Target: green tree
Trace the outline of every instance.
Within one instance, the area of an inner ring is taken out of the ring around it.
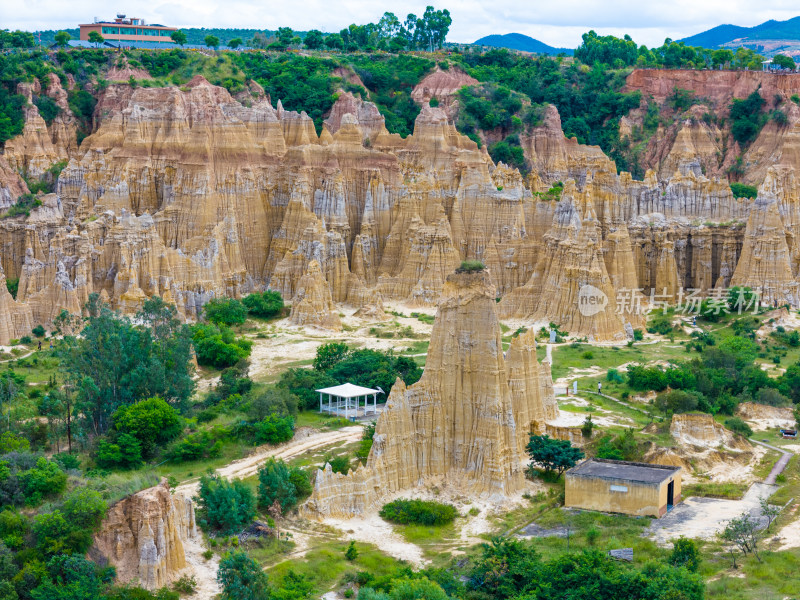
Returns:
[[[255,442],[259,444],[265,443],[276,444],[291,440],[294,434],[294,420],[292,416],[280,416],[273,413],[253,425]]]
[[[319,394],[314,390],[337,385],[338,381],[326,373],[312,369],[302,368],[290,368],[282,373],[278,382],[278,387],[285,388],[300,399],[300,406],[305,410],[319,408]]]
[[[699,550],[695,541],[682,536],[673,541],[673,548],[669,556],[668,560],[671,565],[678,567],[684,567],[694,573],[698,570],[701,559]]]
[[[198,323],[194,325],[192,337],[196,352],[198,364],[221,368],[231,367],[248,357],[253,343],[242,338],[237,339],[232,331],[226,327],[219,327],[209,324]]]
[[[94,43],[97,48],[105,41],[102,35],[96,31],[91,31],[88,36],[88,40],[90,43]]]
[[[349,561],[354,561],[358,557],[359,553],[355,546],[355,542],[351,541],[347,547],[345,551],[345,558]]]
[[[254,417],[258,422],[273,414],[282,417],[289,415],[296,415],[298,411],[298,398],[286,389],[274,386],[270,386],[252,394],[251,408],[248,414]]]
[[[258,490],[258,505],[265,509],[271,507],[276,500],[284,512],[288,511],[295,507],[298,501],[295,487],[291,480],[291,469],[284,461],[271,458],[258,470],[259,483]]]
[[[772,60],[772,64],[778,67],[785,69],[793,70],[797,67],[794,60],[791,56],[780,54],[776,54]]]
[[[66,553],[70,551],[68,544],[71,532],[71,527],[60,510],[56,510],[50,513],[45,513],[36,515],[33,520],[32,530],[36,544],[37,550],[46,556],[52,556],[57,554]]]
[[[118,432],[128,434],[134,437],[140,444],[143,457],[151,457],[155,451],[156,446],[170,441],[179,435],[181,431],[181,420],[175,409],[160,398],[150,398],[131,405],[121,407],[114,413],[113,418],[115,428]]]
[[[252,521],[255,515],[255,504],[252,492],[248,486],[240,480],[236,479],[230,482],[223,478],[215,475],[201,477],[200,483],[199,494],[197,498],[200,516],[200,523],[209,529],[227,535],[240,531]]]
[[[331,342],[322,345],[317,348],[316,355],[313,364],[313,368],[318,371],[327,371],[347,357],[349,349],[346,343],[340,342]]]
[[[712,59],[712,63],[715,68],[731,63],[734,59],[734,54],[732,50],[728,49],[719,49],[714,51],[713,51],[711,55]]]
[[[553,439],[545,435],[539,436],[531,434],[527,449],[532,462],[543,467],[546,473],[556,472],[559,476],[567,469],[572,468],[584,455],[583,451],[578,448],[574,448],[568,440],[561,440]]]
[[[54,37],[56,43],[59,47],[64,48],[67,46],[69,41],[71,37],[67,32],[61,31],[56,33]]]
[[[303,39],[304,46],[309,49],[314,50],[322,48],[324,44],[324,37],[321,31],[313,29],[308,31]]]
[[[247,309],[241,301],[231,298],[224,298],[220,299],[213,299],[203,306],[203,315],[207,321],[220,325],[231,326],[244,323],[247,317]]]
[[[272,597],[267,575],[262,569],[260,565],[252,559],[243,551],[235,551],[225,555],[220,562],[217,575],[217,580],[222,587],[222,600],[267,600]]]
[[[6,581],[10,580],[18,573],[19,569],[14,561],[12,552],[6,545],[4,542],[0,541],[0,581]],[[0,598],[4,598],[1,592],[0,594]]]
[[[219,47],[220,41],[218,37],[212,35],[208,35],[204,37],[204,42],[206,46],[215,50]]]
[[[325,44],[328,49],[333,50],[342,50],[344,47],[344,43],[341,35],[337,33],[333,33],[325,36]]]
[[[126,469],[136,468],[142,464],[142,451],[140,442],[134,437],[126,433],[122,433],[117,436],[114,442],[104,439],[98,441],[95,455],[95,459],[98,465],[103,468],[112,468],[116,467]]]
[[[41,456],[33,468],[19,472],[19,479],[27,504],[38,505],[44,497],[58,495],[66,488],[67,475],[54,463]]]
[[[186,45],[187,39],[186,35],[183,31],[178,30],[171,32],[170,37],[174,42],[182,47]]]
[[[763,106],[766,102],[760,95],[758,90],[756,90],[743,100],[734,98],[730,106],[731,132],[734,138],[740,145],[745,146],[749,145],[756,137],[767,120],[765,115],[761,114]]]
[[[293,41],[295,36],[293,30],[288,27],[279,27],[276,33],[276,36],[280,45],[284,47],[291,45]]]
[[[104,434],[111,425],[111,416],[120,407],[145,398],[159,397],[179,406],[188,399],[194,388],[191,363],[191,331],[174,319],[174,307],[166,307],[160,299],[146,302],[145,309],[136,316],[143,323],[135,325],[126,317],[116,314],[107,305],[100,303],[98,294],[92,294],[86,308],[89,317],[79,339],[68,335],[59,346],[58,351],[61,366],[75,395],[75,414],[79,416],[84,427],[96,435]]]
[[[235,49],[243,45],[243,41],[242,39],[237,37],[230,40],[227,45],[231,48]]]
[[[273,291],[266,291],[261,293],[255,292],[243,298],[242,302],[249,314],[257,317],[266,318],[270,318],[281,314],[284,307],[284,302],[279,292]]]
[[[98,567],[83,556],[75,555],[70,556],[60,555],[51,558],[47,565],[47,579],[31,592],[31,599],[36,600],[95,600],[100,597],[101,580],[98,573]]]

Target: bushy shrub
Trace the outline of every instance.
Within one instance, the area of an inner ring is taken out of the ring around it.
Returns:
[[[284,302],[279,292],[273,291],[268,291],[260,293],[252,293],[242,299],[242,303],[251,315],[262,318],[270,318],[280,315],[284,307]]]
[[[206,430],[189,435],[173,444],[166,453],[167,458],[178,462],[205,459],[214,458],[220,455],[222,448],[222,441],[218,439]]]
[[[208,324],[198,324],[193,327],[193,341],[199,364],[222,369],[223,368],[230,367],[249,356],[253,342],[241,338],[237,339],[231,330],[226,327],[221,328]]]
[[[792,401],[779,391],[770,387],[765,387],[758,390],[755,400],[757,403],[772,406],[781,407],[790,406]]]
[[[628,368],[628,383],[631,388],[642,391],[644,390],[663,391],[667,386],[667,378],[665,372],[659,367],[647,367],[643,365],[630,365]]]
[[[250,523],[255,515],[255,501],[249,486],[237,479],[230,482],[223,478],[212,475],[201,477],[198,498],[198,511],[200,515],[199,523],[208,529],[227,535],[240,531]]]
[[[639,448],[633,428],[629,428],[623,432],[613,437],[608,435],[601,438],[596,455],[597,458],[618,460],[636,461],[642,459],[642,453]]]
[[[684,413],[693,411],[697,409],[700,403],[700,395],[696,392],[689,392],[681,390],[670,390],[662,393],[657,396],[655,400],[655,406],[664,413]]]
[[[261,421],[257,422],[252,425],[254,432],[254,436],[255,442],[261,444],[265,443],[274,444],[278,444],[292,439],[294,432],[294,418],[290,416],[281,417],[276,414],[271,414]]]
[[[332,457],[326,461],[331,465],[331,469],[333,472],[340,473],[346,475],[350,469],[350,458],[346,455],[338,455],[340,456]]]
[[[167,443],[179,435],[182,427],[180,418],[176,410],[161,398],[150,398],[133,404],[121,407],[113,415],[115,429],[122,434],[127,434],[135,438],[140,443],[142,456],[146,458],[152,456],[157,445]]]
[[[37,337],[44,337],[46,333],[46,332],[43,326],[39,324],[40,325],[36,325],[32,330],[32,333]]]
[[[231,298],[223,298],[219,299],[213,299],[204,305],[202,313],[205,319],[217,325],[231,326],[244,323],[247,317],[248,310],[241,301]]]
[[[135,468],[141,465],[142,461],[142,451],[140,442],[134,436],[124,433],[118,435],[114,441],[110,441],[106,439],[99,440],[97,445],[95,457],[98,466],[102,468],[117,468],[128,469]]]
[[[319,371],[314,369],[300,368],[290,368],[282,373],[277,385],[289,391],[300,399],[300,407],[305,410],[319,408],[319,394],[314,390],[337,385],[339,382],[326,372]]]
[[[460,265],[456,271],[468,273],[481,271],[485,269],[485,265],[481,261],[475,260],[463,260]]]
[[[432,526],[439,526],[451,523],[458,515],[456,508],[449,504],[440,503],[433,501],[400,498],[384,505],[379,513],[382,518],[391,522],[404,525],[409,524]]]
[[[757,187],[736,182],[730,184],[731,190],[735,198],[745,198],[754,199],[757,197],[758,191]]]
[[[743,437],[748,438],[752,436],[753,432],[749,425],[745,421],[738,417],[732,417],[725,420],[725,426],[730,430],[736,434]]]
[[[258,470],[259,485],[258,490],[258,505],[265,509],[270,507],[277,501],[283,512],[292,510],[301,499],[311,494],[311,486],[307,474],[297,467],[291,467],[282,460],[271,458]]]
[[[57,495],[65,490],[67,479],[66,474],[59,468],[57,464],[42,457],[37,460],[35,467],[19,473],[19,478],[26,501],[30,505],[38,505],[44,497]]]
[[[259,564],[242,551],[235,551],[225,555],[220,562],[217,577],[222,589],[222,600],[260,600],[272,597],[267,575]]]
[[[273,386],[254,391],[251,396],[248,415],[253,417],[257,420],[262,420],[271,415],[277,415],[283,417],[296,415],[298,411],[299,398],[284,388]]]

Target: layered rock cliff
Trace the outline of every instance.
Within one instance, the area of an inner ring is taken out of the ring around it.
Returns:
[[[7,206],[26,189],[16,173],[45,173],[56,162],[69,158],[52,195],[27,217],[0,220],[0,265],[8,278],[20,278],[17,302],[29,308],[33,322],[47,325],[63,308],[76,313],[92,292],[101,293],[115,309],[133,313],[146,297],[157,294],[175,301],[181,315],[191,319],[208,299],[264,289],[279,290],[288,302],[294,300],[312,261],[316,261],[334,303],[362,307],[376,297],[414,304],[436,305],[448,274],[464,259],[483,261],[502,301],[501,314],[530,322],[555,322],[576,337],[623,341],[642,319],[616,310],[621,292],[638,302],[652,289],[663,298],[674,298],[680,288],[712,289],[735,282],[781,288],[779,299],[798,302],[794,290],[800,267],[800,196],[794,173],[792,126],[780,133],[780,148],[764,143],[759,166],[780,153],[781,160],[765,171],[761,196],[774,199],[777,212],[751,200],[734,198],[727,182],[712,171],[714,126],[690,119],[642,181],[620,172],[602,150],[564,138],[557,110],[547,107],[542,125],[522,132],[520,142],[533,170],[527,177],[501,163],[496,165],[474,142],[456,132],[449,111],[424,105],[408,138],[388,133],[376,105],[342,92],[318,135],[308,115],[285,110],[254,88],[244,104],[197,76],[186,88],[133,88],[111,84],[101,93],[95,114],[95,131],[79,147],[72,139],[74,124],[59,83],[51,80],[46,93],[66,107],[49,127],[29,103],[24,134],[8,142],[0,162],[0,206]],[[437,71],[415,92],[423,104],[430,95],[454,98],[455,87],[467,81],[456,72]],[[609,300],[606,311],[589,315],[579,309],[581,289],[597,290]],[[545,192],[559,180],[563,185],[560,200]],[[31,98],[36,84],[20,90]]]
[[[151,590],[156,590],[169,584],[186,565],[184,545],[187,539],[199,535],[195,522],[194,509],[192,500],[180,494],[172,495],[165,479],[158,486],[141,491],[122,500],[110,507],[100,530],[96,535],[91,553],[104,558],[116,568],[117,580],[121,582],[133,582]]]
[[[377,422],[373,445],[366,464],[346,476],[332,472],[329,464],[317,474],[313,494],[302,510],[309,516],[352,516],[362,513],[386,495],[401,490],[438,483],[499,500],[519,490],[524,482],[525,445],[531,431],[543,429],[545,420],[554,418],[557,413],[548,363],[537,363],[533,332],[515,337],[505,357],[495,307],[495,291],[487,271],[474,273],[454,273],[447,277],[433,327],[425,371],[419,382],[407,387],[398,379]]]

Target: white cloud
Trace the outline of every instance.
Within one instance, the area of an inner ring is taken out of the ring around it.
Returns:
[[[517,32],[532,36],[554,46],[573,47],[579,43],[581,34],[591,29],[603,34],[630,34],[639,44],[660,45],[666,37],[679,39],[724,23],[751,26],[769,19],[783,20],[798,15],[797,0],[775,0],[765,7],[757,7],[745,0],[607,0],[563,0],[556,2],[549,0],[471,0],[427,2],[402,0],[380,4],[367,0],[309,0],[294,2],[267,2],[263,0],[127,0],[116,5],[118,9],[153,22],[184,27],[237,27],[275,29],[281,25],[300,30],[316,28],[326,31],[338,30],[352,22],[361,23],[377,20],[386,9],[403,18],[410,12],[420,15],[429,2],[439,8],[449,8],[454,18],[449,40],[470,42],[487,34]],[[30,0],[13,4],[10,0],[0,0],[0,27],[29,30],[74,27],[80,22],[91,22],[93,17],[110,18],[114,13],[107,0]]]

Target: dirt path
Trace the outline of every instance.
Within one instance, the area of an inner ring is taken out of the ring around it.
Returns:
[[[775,464],[764,482],[766,484],[772,485],[776,483],[777,476],[781,474],[787,465],[793,455],[793,453],[767,443],[755,440],[750,441],[754,443],[773,450],[778,451],[781,455],[780,459]]]
[[[333,431],[315,433],[299,438],[297,436],[285,444],[277,446],[262,446],[249,456],[232,462],[227,465],[216,470],[215,474],[229,478],[245,478],[256,474],[259,468],[266,459],[272,457],[288,460],[306,452],[341,442],[348,443],[360,440],[364,429],[360,426],[352,426]],[[190,497],[194,496],[197,492],[199,484],[199,477],[183,483],[176,488],[176,492],[180,492]]]
[[[254,475],[267,458],[272,457],[290,459],[307,452],[339,443],[355,442],[361,439],[363,428],[359,426],[352,426],[333,431],[319,432],[304,436],[300,435],[280,446],[262,446],[249,456],[232,462],[216,470],[215,473],[226,478],[242,478]],[[219,559],[217,554],[207,561],[202,555],[206,551],[200,534],[185,541],[184,548],[188,568],[197,580],[197,591],[191,596],[191,600],[209,600],[219,594],[221,590],[216,580]],[[174,491],[189,497],[194,497],[198,490],[199,480],[193,479],[178,486]]]

